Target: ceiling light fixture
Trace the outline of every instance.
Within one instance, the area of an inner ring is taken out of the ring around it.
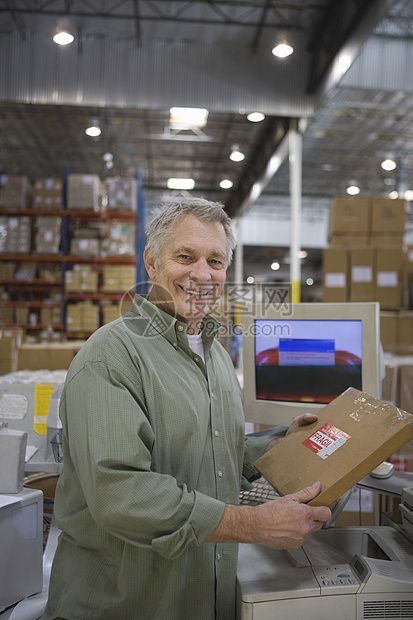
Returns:
[[[404,199],[409,202],[413,200],[413,190],[406,190],[404,194]]]
[[[248,284],[253,284],[255,280],[253,276],[248,276],[246,280]]]
[[[202,108],[174,107],[170,108],[170,125],[178,125],[202,127],[206,125],[209,113],[208,109]]]
[[[233,182],[232,181],[228,179],[223,179],[219,184],[219,186],[223,189],[229,189],[233,186]]]
[[[389,198],[392,199],[396,199],[400,196],[399,195],[398,191],[394,190],[393,191],[389,193]]]
[[[113,156],[112,153],[108,152],[106,152],[103,156],[103,160],[106,162],[108,162],[113,160]]]
[[[91,124],[90,126],[86,128],[85,132],[88,136],[92,137],[96,137],[100,136],[101,132],[101,130],[99,126],[99,121],[95,118],[91,120]]]
[[[235,143],[232,147],[231,153],[229,157],[232,161],[239,162],[245,159],[245,154],[243,153],[239,150],[239,145]]]
[[[265,115],[263,113],[259,112],[253,112],[247,115],[247,120],[249,120],[251,122],[260,122],[265,119]]]
[[[360,193],[360,189],[357,185],[353,184],[351,184],[348,188],[347,186],[346,193],[349,195],[354,196],[359,194]]]
[[[74,40],[74,36],[65,29],[60,27],[58,27],[54,36],[53,37],[53,41],[57,44],[63,46],[67,45],[73,42]]]
[[[183,190],[192,190],[195,185],[194,179],[188,178],[169,178],[167,181],[167,185],[168,189]]]
[[[277,57],[280,58],[284,58],[290,56],[293,52],[294,50],[292,46],[284,42],[275,46],[272,50],[272,54]]]
[[[397,166],[396,162],[393,160],[389,158],[381,162],[381,168],[387,171],[391,171],[394,170]]]
[[[280,269],[280,263],[277,261],[273,261],[270,266],[271,270],[276,271]]]

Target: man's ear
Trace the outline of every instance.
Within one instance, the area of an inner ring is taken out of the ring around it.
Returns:
[[[154,278],[156,269],[155,268],[155,258],[154,260],[153,252],[151,252],[150,248],[146,247],[144,251],[143,256],[145,267],[147,271],[149,278],[153,279]]]

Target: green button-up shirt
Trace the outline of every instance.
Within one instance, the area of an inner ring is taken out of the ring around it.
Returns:
[[[220,523],[226,503],[237,503],[242,477],[249,478],[257,473],[252,464],[263,452],[268,441],[261,438],[246,438],[240,387],[228,354],[214,337],[218,325],[212,317],[205,317],[202,335],[205,349],[205,362],[189,348],[185,324],[168,315],[140,296],[136,295],[131,312],[97,331],[77,354],[69,369],[61,401],[60,413],[63,426],[64,467],[57,486],[54,506],[57,525],[62,530],[52,569],[48,603],[43,620],[61,617],[70,620],[234,620],[235,614],[237,545],[203,542]]]

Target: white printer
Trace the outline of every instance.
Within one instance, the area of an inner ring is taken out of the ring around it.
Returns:
[[[0,612],[10,606],[33,594],[41,591],[43,587],[43,495],[42,491],[33,489],[24,489],[20,493],[12,494],[0,494]]]

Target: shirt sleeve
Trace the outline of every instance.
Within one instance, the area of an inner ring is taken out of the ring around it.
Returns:
[[[64,435],[65,465],[68,451],[67,468],[74,468],[80,486],[78,490],[82,497],[77,499],[80,505],[84,500],[94,521],[104,530],[130,544],[152,548],[167,559],[174,559],[189,545],[199,545],[219,525],[225,506],[223,502],[178,484],[173,475],[151,471],[151,452],[156,439],[145,411],[144,392],[139,385],[139,377],[133,380],[101,361],[88,361],[82,368],[66,385],[61,406],[65,410]]]

